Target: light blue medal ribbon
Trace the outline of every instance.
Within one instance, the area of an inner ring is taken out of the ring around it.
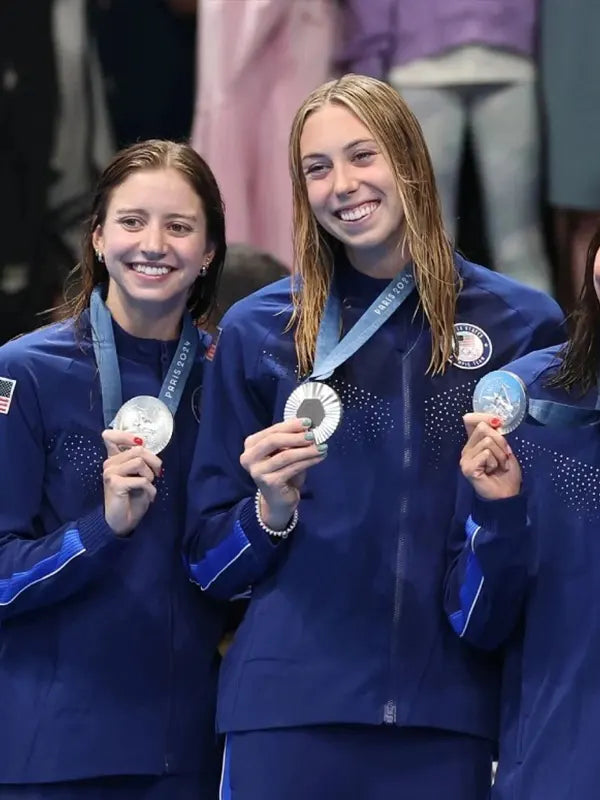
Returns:
[[[335,291],[330,290],[319,329],[312,373],[308,380],[317,381],[330,377],[338,366],[344,363],[365,344],[402,304],[415,288],[415,283],[412,265],[408,265],[395,277],[390,282],[345,336],[340,341],[341,303]]]
[[[101,390],[104,422],[106,428],[111,427],[118,411],[123,404],[121,381],[111,316],[103,300],[101,287],[95,287],[90,298],[90,318],[93,346],[99,374]],[[193,323],[191,315],[187,311],[183,317],[182,331],[175,355],[172,360],[158,397],[167,407],[174,418],[188,378],[195,360],[199,341],[199,333]]]
[[[586,427],[600,424],[600,384],[598,390],[598,398],[594,409],[581,408],[548,400],[530,399],[528,403],[528,416],[537,424],[549,427],[559,428]]]

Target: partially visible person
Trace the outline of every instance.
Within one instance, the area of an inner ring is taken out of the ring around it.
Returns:
[[[0,461],[5,465],[0,483],[0,702],[6,734],[0,749],[0,799],[216,800],[219,754],[214,730],[217,648],[223,625],[223,612],[190,583],[180,557],[186,487],[198,426],[198,406],[207,340],[194,324],[211,313],[226,249],[224,213],[218,186],[206,164],[190,146],[155,140],[138,143],[116,155],[99,179],[71,297],[60,321],[0,347]],[[140,422],[126,431],[117,421],[128,400]]]
[[[156,137],[178,140],[188,139],[191,133],[194,100],[195,20],[193,14],[182,13],[186,4],[181,0],[109,0],[88,0],[92,33],[96,41],[106,87],[107,104],[117,146],[123,147],[141,139]]]
[[[240,300],[258,290],[288,275],[288,271],[282,263],[269,254],[259,251],[248,245],[229,245],[217,296],[217,313],[221,315],[227,312],[230,307]]]
[[[579,0],[566,4],[558,0],[545,0],[540,4],[541,24],[540,49],[542,88],[547,135],[548,199],[555,212],[555,226],[559,273],[559,298],[571,310],[584,283],[584,267],[589,243],[600,221],[600,167],[598,163],[596,131],[600,121],[600,88],[596,79],[600,69],[600,55],[595,34],[600,28],[600,5],[594,0]]]
[[[481,374],[532,348],[561,340],[561,311],[549,297],[471,263],[454,253],[443,227],[431,162],[417,121],[397,92],[384,82],[351,74],[311,92],[295,116],[289,144],[294,201],[295,273],[235,304],[221,321],[222,333],[207,371],[200,434],[190,475],[184,552],[192,580],[218,599],[252,590],[249,609],[224,660],[220,680],[217,727],[227,735],[221,794],[234,800],[304,800],[410,798],[481,800],[489,795],[497,725],[496,660],[472,651],[455,637],[443,614],[442,587],[446,564],[446,536],[454,508],[456,464],[464,438],[461,416],[470,404],[473,385]],[[295,411],[282,422],[291,393],[296,392]]]
[[[296,108],[306,94],[330,76],[337,16],[337,0],[212,0],[198,5],[196,100],[192,138],[193,146],[209,161],[221,186],[227,210],[228,242],[246,244],[272,254],[288,268],[292,266],[291,225],[292,221],[291,190],[287,165],[287,142],[289,130]]]
[[[597,227],[588,250],[583,286],[567,343],[529,354],[505,367],[524,382],[535,418],[528,417],[512,434],[501,436],[502,417],[473,412],[464,416],[469,439],[462,453],[461,465],[464,478],[449,544],[450,561],[445,594],[446,610],[457,633],[466,642],[488,650],[502,648],[504,659],[498,770],[492,796],[496,800],[591,800],[599,795],[600,765],[594,745],[600,733],[600,643],[598,582],[600,571],[600,438],[600,231]],[[535,421],[547,419],[553,424],[541,425]]]
[[[484,226],[494,268],[537,289],[553,292],[550,264],[546,252],[541,219],[541,141],[536,63],[534,50],[538,27],[538,0],[497,0],[493,3],[482,3],[478,0],[423,0],[416,5],[410,0],[346,0],[346,35],[341,57],[347,69],[385,79],[398,90],[420,122],[434,166],[446,229],[453,239],[458,227],[459,187],[467,133],[470,139],[482,191]]]
[[[58,108],[56,62],[53,50],[51,23],[54,0],[40,0],[32,5],[15,0],[6,0],[0,4],[0,180],[4,197],[0,219],[0,343],[35,326],[34,313],[51,300],[47,288],[50,270],[43,244],[47,220],[48,191],[52,180],[51,161]]]

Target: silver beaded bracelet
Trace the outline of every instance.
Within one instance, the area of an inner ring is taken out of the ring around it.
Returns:
[[[263,521],[260,514],[260,505],[261,491],[257,490],[255,497],[255,512],[257,521],[259,525],[265,532],[271,536],[284,539],[287,538],[297,525],[299,516],[298,509],[296,508],[293,513],[290,523],[284,530],[275,530],[268,527]]]

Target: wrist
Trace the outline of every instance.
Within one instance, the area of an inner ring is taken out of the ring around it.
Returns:
[[[474,486],[477,497],[484,501],[497,501],[508,500],[512,498],[517,497],[521,494],[521,485],[511,488],[505,487],[494,487],[490,488],[479,486]]]
[[[296,526],[298,521],[298,509],[283,509],[279,511],[271,509],[260,490],[257,490],[255,497],[255,508],[256,518],[261,528],[272,536],[280,538],[286,538]]]
[[[112,520],[110,514],[105,510],[104,515],[104,519],[107,526],[113,535],[118,538],[127,538],[133,532],[133,527],[125,528],[123,526],[119,525],[117,520]]]

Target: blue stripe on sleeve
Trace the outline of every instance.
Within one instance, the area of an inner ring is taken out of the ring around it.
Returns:
[[[464,580],[459,592],[461,608],[449,616],[452,627],[459,636],[463,637],[466,631],[484,583],[484,579],[479,562],[474,552],[474,540],[481,527],[469,517],[465,524],[466,537],[471,547],[466,566]]]
[[[231,735],[227,735],[225,740],[225,744],[223,757],[221,779],[219,794],[219,800],[231,800],[232,796],[231,791],[230,775],[231,745]]]
[[[77,529],[72,529],[65,532],[60,550],[55,554],[44,559],[37,563],[27,571],[15,573],[9,578],[0,580],[0,606],[10,605],[20,594],[32,586],[57,574],[72,560],[86,551],[82,543]]]
[[[251,547],[250,543],[238,519],[234,524],[233,533],[214,548],[206,553],[201,561],[196,564],[190,564],[190,572],[193,580],[204,590],[208,589],[220,576],[233,566],[238,559]]]
[[[474,536],[477,532],[481,526],[474,522],[474,521],[470,515],[465,522],[465,530],[468,542],[471,542]]]

